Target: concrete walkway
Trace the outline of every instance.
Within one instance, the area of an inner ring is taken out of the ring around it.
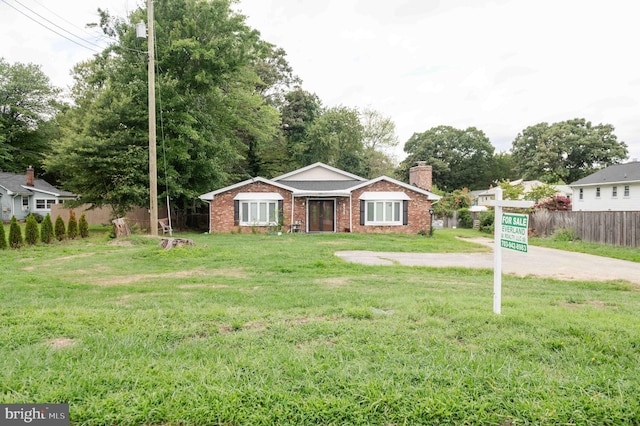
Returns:
[[[510,250],[503,250],[502,269],[504,274],[513,274],[517,276],[536,276],[567,280],[597,281],[620,280],[626,280],[633,283],[640,284],[640,263],[554,249],[539,247],[528,245],[528,253],[521,253]],[[349,262],[371,265],[391,265],[398,264],[408,266],[450,267],[482,268],[493,269],[493,252],[481,253],[411,253],[389,252],[355,251],[338,251],[336,255]],[[493,248],[493,240],[486,238],[465,239],[471,242],[482,244]]]

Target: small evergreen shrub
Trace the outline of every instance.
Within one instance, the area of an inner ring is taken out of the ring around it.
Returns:
[[[79,235],[80,233],[81,238],[88,238],[89,236],[89,225],[86,218],[85,214],[83,213],[80,217],[78,226],[79,230]]]
[[[78,233],[78,224],[74,213],[73,210],[69,210],[69,218],[67,226],[67,235],[69,239],[74,239],[77,237]]]
[[[0,249],[6,249],[7,247],[7,243],[5,231],[4,226],[4,225],[0,220]]]
[[[458,210],[458,222],[461,228],[472,228],[473,226],[473,218],[468,208],[462,208]]]
[[[11,220],[9,234],[9,243],[10,247],[15,248],[20,248],[23,244],[23,238],[21,230],[18,224],[15,216],[13,216]]]
[[[39,236],[38,222],[37,221],[33,214],[29,214],[26,219],[25,236],[25,242],[29,245],[34,245],[38,242]]]
[[[57,240],[60,241],[64,240],[66,235],[66,230],[65,225],[63,219],[59,216],[58,215],[55,222],[54,233]]]
[[[45,244],[49,244],[53,241],[54,235],[53,225],[50,214],[47,214],[44,218],[41,225],[40,234],[40,240]]]

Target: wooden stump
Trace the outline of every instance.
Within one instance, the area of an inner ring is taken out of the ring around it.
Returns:
[[[127,224],[125,219],[123,218],[117,218],[112,221],[112,222],[114,226],[115,234],[116,238],[125,237],[127,237],[131,235],[131,231]]]
[[[163,238],[158,245],[166,250],[172,249],[176,247],[189,246],[193,246],[195,245],[194,241],[190,239],[180,238]]]

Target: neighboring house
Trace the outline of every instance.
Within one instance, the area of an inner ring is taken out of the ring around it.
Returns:
[[[495,188],[492,188],[482,191],[475,191],[477,200],[476,205],[483,206],[490,206],[490,201],[495,200]],[[526,181],[522,179],[508,182],[513,186],[522,185],[523,189],[523,193],[522,198],[534,189],[546,184],[538,180],[534,180]],[[571,189],[566,185],[549,185],[557,190],[556,195],[560,195],[568,197],[571,196]]]
[[[640,162],[633,161],[623,164],[616,164],[603,169],[575,182],[570,185],[573,191],[573,211],[640,211]]]
[[[257,177],[204,194],[199,197],[210,204],[210,233],[216,233],[278,230],[297,232],[380,232],[413,233],[428,231],[431,225],[430,209],[433,201],[441,198],[430,191],[432,182],[432,167],[421,162],[410,170],[410,185],[385,176],[369,180],[332,167],[322,163],[316,163],[272,179]]]
[[[66,200],[71,200],[77,197],[71,192],[59,190],[43,180],[35,178],[33,167],[28,167],[26,175],[4,172],[0,172],[0,220],[5,221],[9,221],[13,215],[19,220],[23,220],[31,213],[37,213],[43,216],[51,212],[52,205],[62,203]]]

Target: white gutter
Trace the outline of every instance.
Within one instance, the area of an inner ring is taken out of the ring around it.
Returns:
[[[293,192],[291,194],[291,203],[292,201],[291,210],[291,222],[290,227],[291,231],[293,231],[294,219],[294,212],[295,200]]]
[[[352,195],[350,192],[349,197],[349,226],[350,232],[353,232],[352,213]]]

